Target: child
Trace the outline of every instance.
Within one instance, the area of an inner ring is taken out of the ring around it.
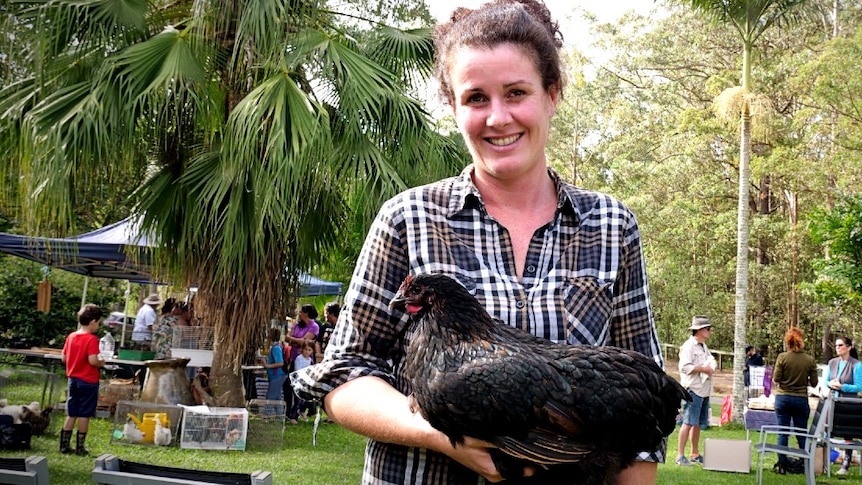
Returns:
[[[294,362],[294,370],[297,371],[309,366],[313,363],[312,358],[314,351],[313,340],[303,342],[300,347],[302,353],[297,355]],[[292,424],[297,424],[297,418],[300,417],[304,421],[308,421],[307,410],[308,407],[307,402],[294,395],[294,403],[289,414],[289,422]]]
[[[271,349],[267,356],[261,358],[262,364],[266,369],[269,383],[266,398],[268,400],[282,400],[283,387],[286,376],[284,369],[285,362],[282,345],[280,343],[281,335],[280,330],[276,328],[271,328],[269,335]]]
[[[99,368],[106,364],[100,357],[99,340],[94,333],[98,330],[104,312],[95,304],[86,304],[78,313],[79,329],[68,335],[65,341],[61,361],[65,363],[68,380],[66,410],[67,415],[60,434],[60,453],[69,454],[73,452],[70,446],[72,432],[77,419],[78,427],[75,454],[85,456],[89,454],[84,445],[89,426],[89,417],[94,417],[99,393]]]

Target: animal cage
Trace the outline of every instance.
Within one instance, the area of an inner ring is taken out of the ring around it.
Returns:
[[[213,352],[214,327],[190,326],[176,326],[173,330],[171,353],[171,358],[190,358],[189,367],[208,367],[212,366]]]
[[[248,410],[244,408],[225,408],[202,406],[186,406],[183,415],[183,420],[180,447],[188,449],[227,450],[235,450],[244,451],[246,446],[249,418]]]
[[[176,405],[126,400],[122,400],[116,403],[116,411],[114,417],[114,427],[111,437],[111,443],[115,442],[151,445],[155,444],[154,436],[155,426],[155,420],[159,420],[163,427],[170,430],[170,438],[167,445],[173,445],[177,443],[183,414],[183,407]],[[158,444],[166,445],[162,441]]]
[[[29,404],[35,401],[40,403],[41,410],[50,407],[56,408],[65,387],[60,377],[56,373],[34,369],[8,368],[0,371],[0,398],[6,399],[9,404]]]
[[[277,400],[253,399],[248,402],[247,408],[249,413],[248,440],[249,445],[265,447],[276,446],[280,448],[282,444],[286,421],[286,401]]]

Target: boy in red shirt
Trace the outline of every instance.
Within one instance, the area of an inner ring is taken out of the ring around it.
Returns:
[[[67,416],[60,434],[60,452],[66,454],[74,452],[70,447],[72,431],[77,419],[78,425],[75,454],[80,455],[89,455],[84,445],[89,426],[89,419],[94,416],[98,400],[99,386],[99,368],[104,366],[105,362],[100,358],[99,341],[95,334],[98,329],[104,313],[99,307],[93,304],[86,304],[78,313],[79,329],[68,335],[63,348],[62,361],[66,366],[66,373],[68,378],[66,412]]]

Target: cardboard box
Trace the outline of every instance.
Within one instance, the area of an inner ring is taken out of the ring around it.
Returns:
[[[747,473],[751,472],[751,442],[747,440],[736,440],[707,438],[704,443],[704,469],[708,470]]]

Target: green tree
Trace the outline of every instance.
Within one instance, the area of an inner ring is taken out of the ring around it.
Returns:
[[[816,279],[805,287],[823,304],[832,307],[840,308],[857,316],[862,312],[862,198],[857,196],[839,202],[830,210],[822,210],[813,214],[809,226],[812,239],[823,247],[825,256],[815,261]]]
[[[299,270],[311,268],[335,245],[348,214],[348,200],[363,200],[359,208],[368,213],[386,197],[410,185],[452,173],[463,159],[454,143],[436,134],[421,103],[407,95],[430,70],[433,50],[429,28],[398,29],[359,17],[354,11],[331,11],[315,0],[276,0],[148,2],[141,0],[36,1],[6,2],[7,21],[21,27],[0,49],[27,53],[0,95],[0,141],[13,148],[5,158],[22,172],[22,191],[28,195],[21,211],[33,231],[52,224],[61,229],[72,227],[75,195],[95,192],[102,184],[129,179],[129,174],[145,174],[127,203],[159,238],[159,277],[199,288],[195,309],[203,324],[216,326],[212,383],[222,405],[235,406],[244,402],[240,368],[270,318],[284,313]]]
[[[735,376],[733,389],[734,401],[734,421],[741,421],[743,404],[743,387],[742,376],[746,341],[749,265],[749,241],[751,134],[752,101],[757,99],[752,86],[752,55],[755,42],[771,27],[789,20],[794,9],[807,0],[679,0],[682,2],[722,23],[732,26],[742,44],[742,69],[739,88],[732,93],[733,103],[740,120],[740,134],[738,200],[735,309],[734,336],[734,368]]]

